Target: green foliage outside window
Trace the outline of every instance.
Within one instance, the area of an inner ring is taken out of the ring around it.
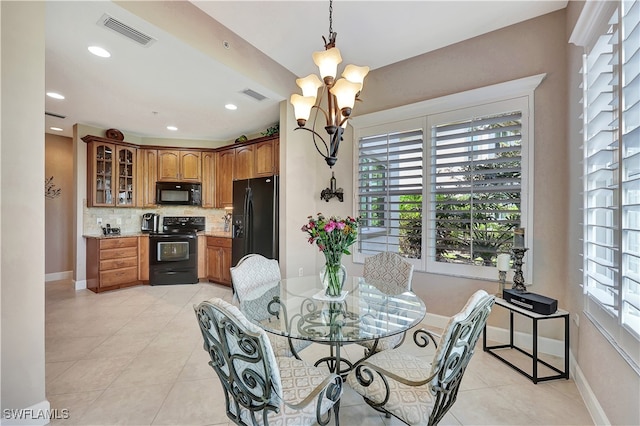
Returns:
[[[403,257],[421,259],[422,235],[422,195],[404,195],[400,197],[400,232],[399,254]]]
[[[479,190],[473,194],[436,193],[435,208],[435,260],[441,262],[472,264],[487,266],[494,266],[497,253],[510,251],[513,231],[520,223],[520,187],[515,185],[513,192],[506,190],[498,192],[483,191],[479,188],[504,187],[504,181],[520,181],[520,159],[512,161],[479,163],[464,168],[460,173],[462,181],[468,181],[472,179]],[[400,255],[412,258],[420,258],[422,246],[422,195],[406,195],[400,197]],[[498,158],[519,157],[518,149],[497,154]]]

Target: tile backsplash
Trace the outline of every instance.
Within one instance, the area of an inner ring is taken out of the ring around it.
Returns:
[[[121,228],[121,234],[127,234],[140,232],[142,214],[147,213],[154,213],[158,214],[162,217],[167,216],[204,216],[206,221],[206,232],[224,232],[224,216],[230,210],[218,209],[209,209],[187,206],[165,206],[154,208],[97,208],[99,207],[88,208],[85,204],[83,215],[83,235],[98,235],[102,234],[102,227],[109,223],[113,227]],[[97,223],[98,218],[102,218],[102,224]]]

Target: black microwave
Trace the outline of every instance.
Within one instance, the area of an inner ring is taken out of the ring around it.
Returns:
[[[156,182],[156,204],[163,205],[182,205],[201,206],[201,183],[170,182]]]

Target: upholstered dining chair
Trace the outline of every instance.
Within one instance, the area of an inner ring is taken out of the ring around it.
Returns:
[[[253,298],[257,292],[261,293],[265,286],[278,282],[281,278],[280,268],[278,261],[274,259],[270,259],[258,254],[248,254],[240,259],[236,265],[230,269],[234,295],[234,300],[239,301],[243,298]]]
[[[455,402],[464,373],[474,351],[478,338],[484,327],[495,298],[481,290],[473,294],[459,313],[451,317],[440,338],[430,368],[425,366],[424,360],[404,352],[402,348],[379,352],[362,362],[349,373],[346,381],[355,391],[363,396],[366,403],[378,411],[391,415],[410,425],[434,425],[438,423]],[[430,340],[435,343],[437,338],[427,330],[421,329],[414,332],[414,342],[421,347],[426,347]]]
[[[280,268],[277,260],[273,259],[269,259],[259,254],[248,254],[239,260],[235,267],[232,267],[230,270],[234,292],[234,299],[239,305],[241,310],[244,310],[244,305],[251,304],[251,301],[258,298],[271,288],[278,284],[281,278]],[[298,352],[309,346],[312,342],[295,339],[291,339],[281,336],[268,334],[273,349],[278,356],[294,356],[299,359]],[[252,319],[267,319],[268,313],[266,305],[264,308],[265,318],[260,318],[252,317]]]
[[[234,306],[217,297],[194,306],[196,315],[204,341],[204,349],[212,358],[209,363],[219,377],[225,396],[227,417],[238,425],[294,425],[328,424],[331,419],[331,409],[334,413],[336,426],[339,424],[339,408],[342,391],[342,379],[334,374],[326,373],[304,361],[289,357],[276,357],[265,331],[251,322]]]
[[[383,252],[366,258],[365,257],[363,277],[367,283],[374,286],[383,293],[388,294],[400,294],[411,289],[411,284],[414,266],[398,254],[390,252]],[[373,353],[398,347],[403,343],[405,337],[405,333],[404,333],[380,339],[377,342],[373,341],[366,341],[359,344],[365,347],[365,359]]]

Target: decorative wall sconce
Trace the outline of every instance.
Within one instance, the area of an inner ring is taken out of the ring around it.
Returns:
[[[59,197],[61,194],[61,190],[60,188],[56,188],[56,186],[53,182],[54,177],[52,175],[50,178],[46,178],[45,181],[45,197],[49,199],[53,199]]]
[[[341,202],[343,202],[343,188],[336,188],[336,180],[332,171],[332,176],[330,180],[330,187],[322,190],[321,195],[321,199],[327,202],[332,198],[335,197]]]

